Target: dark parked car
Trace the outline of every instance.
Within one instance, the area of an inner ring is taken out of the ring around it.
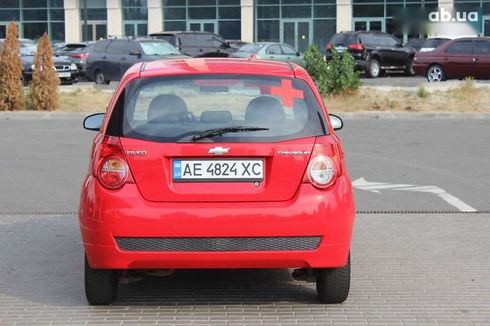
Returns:
[[[327,61],[332,57],[332,50],[333,46],[338,52],[349,51],[356,61],[359,68],[364,71],[370,78],[375,78],[381,75],[386,71],[402,70],[408,75],[413,74],[412,67],[413,59],[416,51],[412,48],[403,46],[399,40],[391,34],[375,31],[360,31],[356,32],[342,32],[334,35],[326,47],[327,51],[326,55]]]
[[[98,84],[109,84],[110,81],[119,80],[132,65],[138,62],[147,62],[162,59],[185,58],[177,49],[167,42],[163,40],[151,39],[147,38],[137,39],[122,38],[124,39],[110,39],[98,41],[95,44],[93,50],[86,59],[86,75],[89,80],[93,80]]]
[[[76,64],[79,70],[82,77],[85,77],[86,75],[87,58],[93,50],[95,42],[89,42],[86,46],[82,48],[78,48],[70,53],[67,58],[71,61],[71,62]]]
[[[415,58],[413,67],[417,75],[426,76],[429,82],[436,82],[443,81],[447,79],[461,79],[467,77],[471,77],[479,79],[490,79],[490,38],[486,37],[476,37],[472,38],[462,38],[450,41],[430,52],[418,52]]]
[[[25,39],[19,39],[19,44],[22,64],[23,66],[22,76],[21,77],[24,85],[27,86],[32,79],[33,72],[36,68],[33,63],[34,63],[34,55],[36,51],[36,45],[34,41]],[[53,56],[52,58],[54,67],[62,84],[72,84],[78,82],[79,78],[79,72],[75,64],[63,58]],[[4,41],[3,38],[0,42],[0,49]]]
[[[183,54],[193,57],[227,57],[232,53],[236,51],[237,49],[233,47],[223,38],[220,35],[208,32],[182,31],[178,31],[176,32],[162,32],[149,34],[150,36],[167,41],[178,49]]]

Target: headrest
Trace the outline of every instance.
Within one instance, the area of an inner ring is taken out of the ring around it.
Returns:
[[[148,113],[148,121],[154,123],[169,123],[182,121],[186,119],[188,115],[188,110],[186,105],[182,98],[178,96],[170,94],[163,95],[159,95],[152,100],[149,106]]]
[[[277,98],[270,96],[260,96],[253,99],[248,105],[245,114],[245,121],[254,123],[267,122],[276,124],[285,121],[286,117],[283,107],[279,100]]]

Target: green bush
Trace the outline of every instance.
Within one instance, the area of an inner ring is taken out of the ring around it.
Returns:
[[[418,88],[417,92],[417,96],[421,98],[425,98],[428,97],[429,94],[427,90],[422,86]]]
[[[325,96],[328,95],[347,94],[358,89],[360,85],[359,73],[355,69],[356,63],[351,54],[347,51],[340,53],[334,49],[332,51],[332,58],[327,64],[325,61],[322,54],[319,50],[316,45],[312,44],[304,53],[304,57],[306,64],[305,68],[313,79],[314,79],[321,94]]]
[[[332,58],[328,63],[325,77],[323,81],[325,85],[321,87],[326,96],[327,95],[347,94],[357,90],[360,86],[360,81],[359,72],[355,70],[356,66],[356,62],[350,53],[347,51],[340,53],[333,48],[332,51]]]
[[[306,64],[305,68],[309,74],[317,83],[317,84],[321,81],[322,77],[326,75],[327,65],[322,54],[316,45],[312,43],[304,53],[304,59]]]

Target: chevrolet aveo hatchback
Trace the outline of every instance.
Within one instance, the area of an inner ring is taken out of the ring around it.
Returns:
[[[298,280],[316,281],[318,297],[324,303],[340,303],[347,299],[350,285],[350,246],[355,212],[351,183],[347,172],[341,143],[333,130],[343,127],[339,117],[329,116],[313,81],[301,67],[284,63],[236,59],[180,59],[136,64],[127,71],[117,89],[106,113],[89,116],[84,121],[85,128],[99,131],[94,140],[89,171],[82,189],[79,217],[85,252],[85,291],[90,304],[108,304],[115,300],[119,275],[135,269],[142,270],[216,268],[296,268],[292,276]]]

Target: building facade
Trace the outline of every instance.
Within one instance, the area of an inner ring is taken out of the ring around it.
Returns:
[[[440,8],[446,8],[459,24],[459,12],[472,16],[471,23],[476,35],[490,35],[490,0],[0,0],[0,38],[5,37],[7,23],[14,20],[19,23],[21,37],[37,39],[46,31],[53,41],[75,42],[85,40],[93,40],[113,36],[143,36],[153,32],[180,30],[200,30],[217,32],[227,39],[248,41],[277,41],[291,44],[302,51],[311,43],[318,44],[322,50],[334,32],[353,30],[379,30],[392,33],[405,41],[411,38],[430,34],[424,26],[428,21],[428,14],[443,21],[447,16]],[[478,13],[477,22],[470,13]],[[443,30],[447,30],[445,24]]]

